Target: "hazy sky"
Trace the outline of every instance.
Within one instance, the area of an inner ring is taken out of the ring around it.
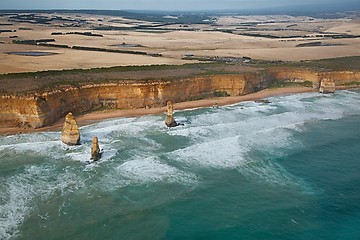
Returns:
[[[351,2],[355,2],[355,0],[304,0],[300,1],[282,0],[0,0],[0,9],[99,9],[122,10],[130,9],[135,10],[220,10],[224,9],[228,10],[235,9],[245,9],[262,8],[275,7],[292,6],[308,4],[323,4],[338,3],[345,4]]]

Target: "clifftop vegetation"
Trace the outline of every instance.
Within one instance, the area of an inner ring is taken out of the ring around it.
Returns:
[[[66,70],[59,70],[36,72],[18,73],[4,74],[0,75],[0,92],[5,93],[28,92],[55,89],[64,86],[72,86],[77,87],[88,84],[110,83],[122,81],[137,80],[147,81],[148,80],[174,80],[182,78],[211,75],[239,74],[239,73],[264,71],[275,68],[289,68],[322,72],[333,71],[351,71],[358,72],[360,69],[360,57],[343,57],[345,58],[326,59],[310,61],[293,62],[252,60],[248,63],[229,63],[209,62],[180,65],[161,65],[139,66],[121,66],[106,68],[78,69]],[[283,85],[280,82],[279,86]]]

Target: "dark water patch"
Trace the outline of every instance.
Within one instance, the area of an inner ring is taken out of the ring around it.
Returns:
[[[123,43],[121,44],[116,44],[111,46],[114,46],[126,48],[129,47],[142,47],[142,45],[138,44],[131,44]]]
[[[335,43],[331,43],[315,42],[310,42],[308,43],[302,43],[295,46],[298,47],[310,47],[325,46],[344,46],[347,44]]]
[[[54,55],[58,53],[50,52],[39,52],[27,51],[25,52],[7,52],[6,54],[16,55],[27,56],[45,56]]]

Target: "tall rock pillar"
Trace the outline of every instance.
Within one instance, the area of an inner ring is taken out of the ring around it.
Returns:
[[[80,133],[77,122],[76,122],[75,118],[71,112],[70,112],[66,115],[64,124],[63,126],[61,138],[62,142],[68,145],[78,145],[80,142]]]
[[[174,127],[178,126],[178,125],[174,118],[173,117],[173,105],[172,101],[168,101],[167,104],[167,115],[165,121],[166,126],[170,127]]]

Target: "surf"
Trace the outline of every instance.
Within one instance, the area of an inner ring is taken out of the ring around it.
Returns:
[[[97,204],[96,196],[115,196],[113,204],[121,204],[117,199],[137,199],[126,203],[134,208],[152,208],[158,201],[166,206],[182,196],[202,189],[209,181],[211,175],[230,175],[234,179],[241,179],[246,183],[283,189],[282,191],[304,195],[317,193],[318,189],[306,180],[289,171],[279,159],[284,159],[304,150],[305,145],[298,137],[298,133],[305,133],[309,127],[323,123],[360,115],[360,91],[339,91],[332,95],[309,93],[267,98],[271,103],[244,102],[227,106],[180,111],[176,111],[176,117],[185,125],[170,129],[163,125],[164,115],[159,115],[109,120],[82,127],[82,146],[68,147],[61,143],[60,132],[47,132],[0,137],[0,179],[2,183],[0,195],[0,238],[9,239],[23,235],[22,227],[31,225],[28,219],[43,219],[45,226],[50,219],[60,221],[65,213],[69,214],[70,204],[67,199],[80,199],[93,207]],[[102,159],[96,164],[86,164],[90,156],[91,138],[98,135],[100,147],[104,150]],[[51,202],[51,207],[58,211],[46,212],[44,204]],[[146,191],[148,204],[140,200]],[[85,208],[81,214],[88,214]],[[60,202],[51,201],[58,198]]]

